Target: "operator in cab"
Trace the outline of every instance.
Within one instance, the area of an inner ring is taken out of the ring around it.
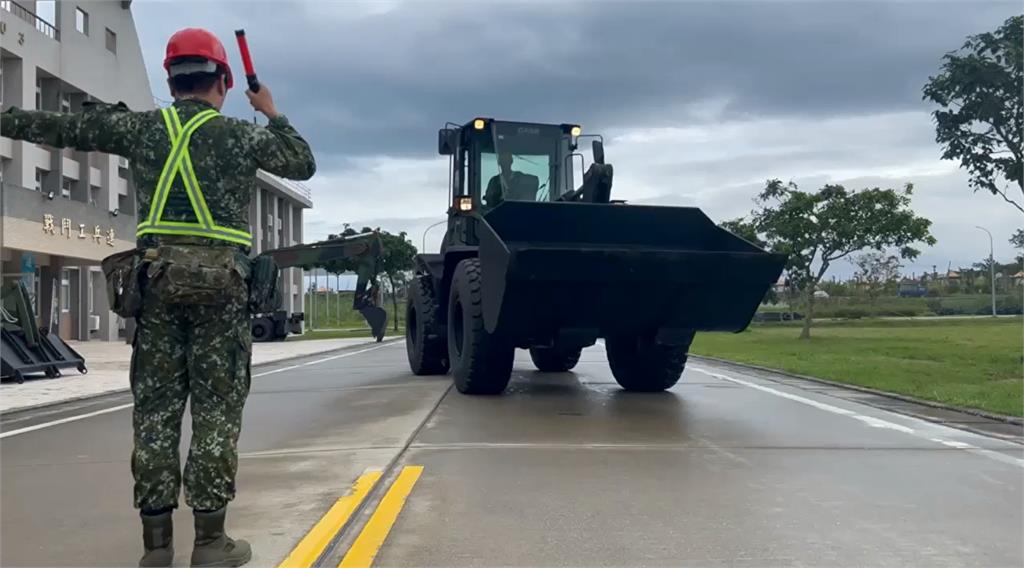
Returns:
[[[516,171],[512,169],[513,157],[510,152],[500,152],[498,155],[499,173],[491,178],[486,189],[484,199],[488,208],[494,208],[504,200],[525,201],[536,201],[539,184],[539,177]]]

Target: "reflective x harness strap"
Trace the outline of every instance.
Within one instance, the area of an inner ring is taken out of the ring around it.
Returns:
[[[171,149],[160,176],[147,218],[137,226],[137,236],[149,234],[162,234],[196,236],[217,239],[241,245],[251,245],[251,234],[245,231],[219,226],[215,223],[199,185],[190,157],[188,146],[192,135],[201,125],[220,115],[217,111],[210,109],[201,112],[193,117],[182,127],[175,107],[161,109],[171,144]],[[161,219],[174,181],[180,176],[197,222],[170,221]]]

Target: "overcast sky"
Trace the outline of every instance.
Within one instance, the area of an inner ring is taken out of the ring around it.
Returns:
[[[321,1],[302,2],[134,2],[133,9],[156,97],[168,99],[161,64],[166,38],[179,27],[204,26],[218,34],[229,48],[236,76],[242,75],[232,30],[245,27],[260,79],[272,88],[279,108],[312,143],[320,169],[312,181],[314,209],[306,213],[307,242],[338,230],[342,222],[408,231],[419,248],[425,227],[444,219],[447,185],[446,159],[436,155],[436,131],[447,121],[461,123],[479,115],[515,120],[582,123],[586,132],[604,134],[608,159],[615,167],[614,197],[635,202],[701,207],[716,222],[746,214],[767,178],[791,179],[809,190],[829,181],[853,188],[915,186],[914,209],[931,220],[939,243],[906,268],[907,272],[970,264],[989,254],[987,236],[974,227],[980,224],[993,231],[997,258],[1012,259],[1008,236],[1024,222],[1024,216],[995,196],[972,193],[955,163],[940,160],[928,104],[921,99],[921,87],[938,68],[942,54],[959,47],[970,34],[992,30],[1020,9],[1020,2],[593,2]],[[226,113],[252,118],[241,88],[231,92]],[[426,248],[436,249],[443,227],[429,233]]]

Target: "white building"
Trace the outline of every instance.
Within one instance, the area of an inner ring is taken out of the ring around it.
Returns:
[[[136,204],[129,166],[125,158],[94,152],[87,153],[12,140],[0,135],[0,262],[0,280],[21,279],[29,289],[42,325],[47,327],[53,317],[63,338],[78,340],[114,340],[123,335],[125,322],[109,311],[99,261],[113,253],[134,247]],[[74,112],[86,101],[124,102],[133,110],[155,109],[129,0],[50,1],[0,0],[0,105],[4,111],[11,107]],[[302,239],[302,210],[312,206],[308,189],[260,172],[260,186],[252,200],[251,213],[254,252],[299,243]],[[295,269],[286,272],[282,285],[286,311],[301,310],[301,272]]]

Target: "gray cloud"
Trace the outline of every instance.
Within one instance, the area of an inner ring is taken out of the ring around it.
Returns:
[[[984,224],[996,232],[997,257],[1012,257],[1005,238],[1022,223],[1019,215],[989,195],[972,195],[955,164],[942,161],[921,89],[928,76],[937,72],[942,54],[959,47],[967,35],[990,30],[1021,9],[1018,2],[901,1],[897,2],[547,2],[377,1],[365,2],[137,2],[132,4],[155,91],[164,98],[162,60],[165,39],[179,27],[202,25],[223,38],[241,76],[232,30],[246,27],[260,76],[273,90],[280,107],[313,144],[321,168],[312,182],[316,207],[306,215],[309,240],[337,231],[343,221],[408,232],[417,247],[427,226],[445,217],[447,175],[444,159],[435,155],[435,132],[446,120],[461,121],[480,115],[511,119],[582,123],[588,132],[603,132],[616,173],[615,195],[633,202],[700,207],[717,221],[748,213],[751,198],[769,177],[793,179],[806,188],[839,181],[851,187],[916,185],[915,210],[932,219],[939,244],[907,270],[973,263],[987,252],[987,243],[974,224]],[[228,114],[252,116],[240,89],[229,98]],[[435,249],[443,228],[429,233],[426,248]]]
[[[399,3],[310,2],[293,4],[260,2],[190,3],[187,12],[194,22],[216,23],[213,29],[228,41],[234,28],[246,26],[261,76],[273,87],[283,107],[325,158],[366,154],[425,155],[433,151],[434,132],[445,120],[463,121],[479,115],[554,122],[576,121],[601,129],[689,123],[698,119],[686,105],[714,97],[728,102],[721,110],[726,116],[819,115],[923,109],[920,87],[937,68],[941,54],[960,45],[965,35],[989,29],[1019,8],[1016,3],[908,2],[652,2],[526,3],[411,2]],[[183,22],[181,4],[139,3],[135,9],[150,63],[158,62],[165,37]],[[244,98],[236,96],[229,110],[247,114]],[[153,84],[160,85],[157,65]]]

